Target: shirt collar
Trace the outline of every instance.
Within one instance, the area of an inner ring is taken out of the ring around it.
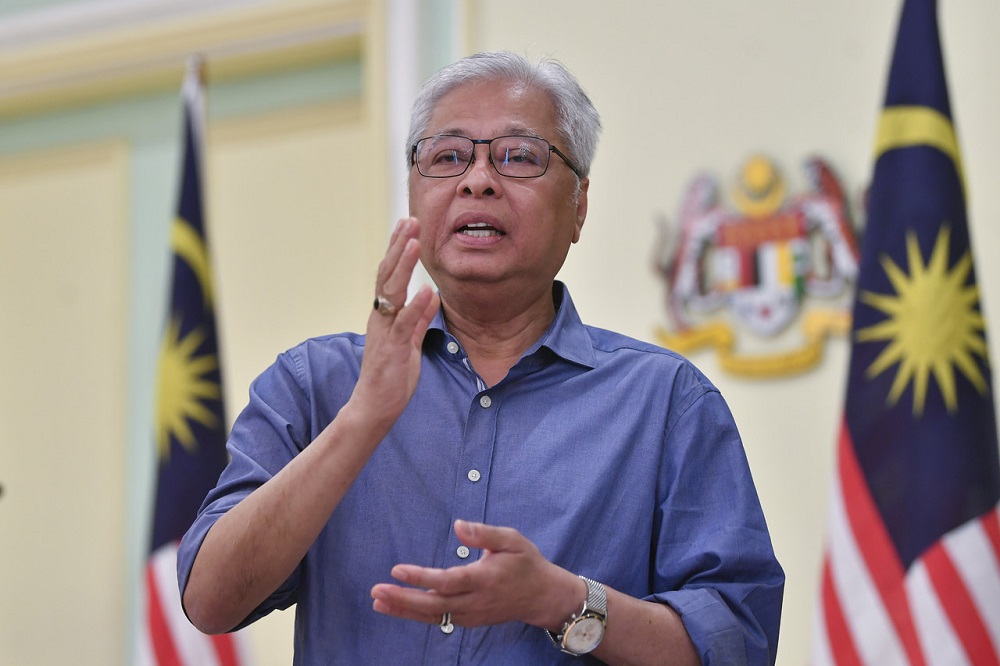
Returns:
[[[574,305],[568,289],[565,284],[558,280],[553,282],[553,297],[556,308],[556,316],[542,337],[525,352],[524,357],[530,356],[543,346],[565,360],[589,368],[596,367],[595,356],[591,339],[585,326],[580,318]],[[429,326],[429,330],[439,330],[447,337],[447,326],[443,316],[443,310],[439,309]]]

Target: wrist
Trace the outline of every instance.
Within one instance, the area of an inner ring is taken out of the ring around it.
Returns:
[[[376,402],[359,397],[357,389],[340,410],[334,420],[342,429],[344,433],[349,433],[354,439],[363,439],[374,440],[376,444],[390,431],[398,418],[399,414],[388,412],[383,406],[379,406]]]
[[[570,572],[562,570],[563,575],[556,593],[551,595],[543,610],[546,614],[543,621],[538,624],[543,628],[554,633],[560,633],[569,618],[580,611],[587,599],[588,589],[585,581],[580,577]]]
[[[587,589],[587,596],[580,609],[571,614],[558,631],[546,630],[548,637],[555,647],[568,654],[578,656],[589,653],[598,647],[604,636],[608,619],[606,589],[601,583],[579,576]]]

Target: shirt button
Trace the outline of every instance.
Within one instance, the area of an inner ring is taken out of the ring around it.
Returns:
[[[467,477],[471,482],[476,482],[481,479],[481,474],[477,469],[473,469],[468,472]]]
[[[446,346],[448,352],[452,354],[456,354],[459,350],[459,344],[454,341],[450,341]]]
[[[481,406],[485,409],[490,407],[492,403],[491,398],[487,395],[485,395],[480,398],[480,402]]]
[[[456,552],[459,558],[464,559],[469,557],[470,552],[469,548],[463,545],[463,546],[458,547]]]

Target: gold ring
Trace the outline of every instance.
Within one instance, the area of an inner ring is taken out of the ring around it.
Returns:
[[[388,316],[395,314],[399,308],[391,303],[388,299],[381,295],[378,295],[374,301],[374,309],[381,314]]]

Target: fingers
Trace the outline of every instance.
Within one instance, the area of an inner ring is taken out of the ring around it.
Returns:
[[[456,618],[455,611],[465,605],[469,593],[455,594],[447,594],[435,589],[380,583],[372,587],[373,610],[380,613],[431,624],[441,624],[443,613],[450,613],[452,624],[462,624]],[[393,577],[403,580],[399,573],[398,566],[393,569]],[[427,569],[423,571],[445,571]]]
[[[420,255],[420,247],[418,239],[420,227],[417,218],[402,218],[391,234],[388,250],[379,265],[376,281],[376,296],[389,302],[391,306],[387,311],[379,308],[377,299],[375,320],[387,325],[399,319],[400,326],[392,326],[401,340],[412,336],[412,344],[419,347],[427,327],[440,308],[440,300],[429,286],[422,287],[414,297],[410,304],[406,304],[407,290]]]
[[[419,591],[404,587],[386,584],[377,584],[372,590],[373,603],[372,607],[376,612],[401,618],[432,624],[439,624],[443,614],[447,612],[445,600],[431,593]]]
[[[476,522],[472,522],[459,519],[455,521],[454,528],[456,535],[463,544],[470,547],[495,552],[518,550],[524,539],[517,531],[511,528],[494,526]]]
[[[420,254],[418,221],[414,218],[403,218],[393,232],[385,255],[379,265],[376,281],[375,308],[369,311],[365,349],[359,378],[352,395],[353,409],[381,427],[396,420],[412,396],[420,375],[422,341],[430,322],[438,312],[440,301],[429,285],[419,289],[410,303],[406,304],[407,288]]]
[[[417,319],[413,329],[411,341],[414,346],[419,348],[430,322],[438,312],[440,305],[440,298],[429,286],[425,285],[420,288],[409,306],[410,310]]]
[[[425,591],[431,591],[436,595],[443,597],[452,597],[468,593],[472,588],[468,575],[469,571],[466,566],[455,567],[444,569],[405,564],[393,566],[391,573],[392,577],[414,588],[421,588]]]
[[[402,218],[392,233],[387,250],[378,268],[375,293],[386,298],[397,308],[401,308],[406,300],[406,291],[415,266],[419,258],[420,250],[417,238],[419,234],[419,222],[414,218]]]
[[[456,596],[466,594],[475,590],[477,586],[493,580],[492,574],[485,574],[476,563],[444,569],[407,564],[399,564],[393,567],[391,574],[394,578],[411,586],[432,590],[437,594],[444,596]],[[461,542],[470,547],[477,548],[494,553],[507,553],[519,556],[536,550],[529,541],[513,528],[493,526],[475,522],[456,520],[455,531]]]
[[[398,617],[439,625],[444,612],[454,613],[452,620],[453,624],[461,624],[459,611],[467,606],[473,590],[467,576],[467,567],[457,567],[442,569],[402,564],[392,567],[391,576],[406,585],[379,583],[372,588],[373,610]]]
[[[369,336],[375,330],[381,330],[385,340],[414,349],[420,349],[424,335],[431,321],[438,311],[440,303],[438,295],[427,285],[422,285],[410,302],[391,315],[387,315],[376,310],[370,315]],[[371,327],[374,322],[375,328]]]
[[[491,526],[467,521],[455,521],[455,531],[461,541],[469,546],[483,549],[484,557],[470,564],[445,568],[426,567],[410,564],[399,564],[393,567],[390,575],[402,584],[378,584],[372,588],[373,608],[378,612],[429,623],[439,623],[442,612],[452,613],[452,623],[461,626],[475,626],[498,623],[517,618],[519,613],[528,606],[524,601],[527,589],[535,589],[531,574],[537,567],[539,554],[530,541],[511,528]]]

